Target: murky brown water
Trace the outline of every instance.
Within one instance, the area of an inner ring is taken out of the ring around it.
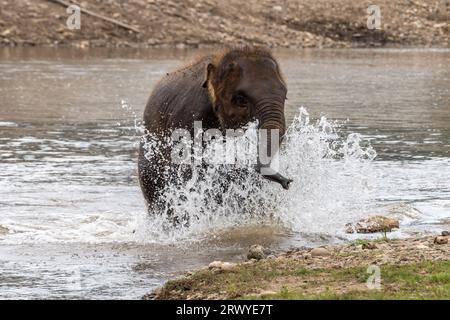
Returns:
[[[78,51],[63,49],[1,49],[0,54],[0,269],[0,298],[138,298],[177,272],[206,264],[215,259],[241,260],[247,247],[254,243],[263,243],[273,249],[349,240],[357,236],[343,234],[343,225],[355,216],[346,213],[364,207],[363,215],[378,212],[400,216],[402,220],[401,230],[391,236],[431,232],[450,228],[450,50],[326,50],[282,51],[278,53],[289,87],[287,114],[290,121],[303,105],[313,119],[325,115],[328,119],[347,120],[339,134],[359,133],[377,151],[377,158],[369,164],[373,176],[363,198],[353,204],[352,199],[362,197],[356,190],[362,180],[355,177],[357,184],[335,199],[328,196],[339,192],[339,184],[349,180],[335,180],[333,185],[327,187],[327,176],[316,177],[305,173],[309,185],[319,185],[315,192],[327,192],[327,203],[316,194],[291,190],[292,198],[299,197],[308,205],[293,214],[303,217],[288,226],[211,224],[202,239],[160,239],[141,226],[153,223],[147,215],[136,177],[136,128],[152,86],[165,72],[174,68],[193,52],[175,51],[94,50]],[[283,213],[280,220],[293,218]],[[314,217],[314,208],[321,213]]]

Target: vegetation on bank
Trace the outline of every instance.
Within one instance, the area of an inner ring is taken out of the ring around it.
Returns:
[[[431,237],[423,239],[359,241],[346,245],[328,248],[329,255],[311,256],[311,250],[303,249],[282,254],[276,257],[230,265],[223,269],[213,268],[205,268],[194,272],[187,276],[169,281],[161,288],[143,298],[170,299],[450,299],[450,244],[435,244]],[[380,287],[373,286],[374,266],[379,268]]]
[[[381,289],[370,289],[365,287],[368,275],[366,268],[360,267],[356,267],[340,270],[331,269],[325,270],[320,270],[309,273],[318,277],[322,280],[312,285],[314,286],[325,285],[325,289],[315,293],[308,293],[300,287],[282,287],[278,292],[264,295],[259,295],[258,298],[265,299],[380,299],[384,300],[407,299],[450,299],[450,261],[424,261],[422,262],[397,266],[395,265],[385,265],[380,268],[382,278]],[[355,283],[355,287],[348,290],[342,290],[339,288],[345,288],[350,283]],[[253,298],[256,296],[248,296],[244,298]]]
[[[184,291],[201,292],[201,298],[218,298],[217,293],[228,299],[337,299],[450,299],[450,261],[426,261],[402,265],[387,265],[381,266],[381,289],[369,289],[366,284],[369,276],[366,267],[353,267],[341,269],[307,269],[299,265],[294,261],[273,261],[265,261],[248,266],[239,266],[234,270],[218,274],[209,270],[203,270],[188,278],[169,281],[160,292],[158,299],[171,299]],[[278,288],[274,290],[266,289],[274,286]]]

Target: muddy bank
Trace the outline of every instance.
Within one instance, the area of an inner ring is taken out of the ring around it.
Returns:
[[[213,262],[209,266],[168,282],[161,288],[147,295],[143,299],[250,299],[254,298],[275,299],[340,299],[344,298],[355,299],[450,299],[450,236],[444,232],[442,236],[431,236],[416,238],[389,240],[386,236],[376,240],[359,240],[349,244],[316,248],[301,248],[275,255],[269,255],[263,259],[253,259],[237,264],[225,262]],[[368,287],[367,282],[376,283],[368,278],[377,272],[375,268],[379,268],[380,287]]]
[[[450,32],[449,15],[450,5],[448,0],[403,0],[399,1],[381,0],[375,1],[381,11],[381,30],[371,30],[367,28],[367,9],[372,1],[340,0],[335,1],[317,0],[298,1],[254,0],[243,1],[195,0],[176,1],[154,0],[136,0],[124,2],[90,0],[69,2],[79,4],[82,8],[116,21],[116,23],[82,13],[80,30],[70,30],[65,26],[68,15],[64,6],[49,0],[20,0],[14,1],[0,0],[0,46],[57,46],[94,47],[203,47],[233,44],[247,44],[294,48],[311,47],[373,47],[388,46],[449,47]],[[117,23],[130,27],[125,28]]]

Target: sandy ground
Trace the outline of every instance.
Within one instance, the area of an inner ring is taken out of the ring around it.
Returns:
[[[83,8],[126,24],[140,32],[133,31],[95,17],[81,13],[81,30],[69,30],[66,25],[68,14],[65,7],[50,0],[0,0],[0,46],[36,46],[41,45],[52,46],[57,45],[83,47],[121,46],[142,47],[197,47],[244,44],[297,48],[304,47],[372,47],[387,46],[450,47],[450,0],[379,0],[375,1],[343,0],[305,0],[301,1],[287,0],[249,0],[245,1],[235,0],[224,1],[216,0],[186,0],[182,1],[148,0],[115,1],[107,0],[66,1],[79,4]],[[371,30],[367,28],[367,7],[372,4],[379,5],[381,12],[381,30]]]

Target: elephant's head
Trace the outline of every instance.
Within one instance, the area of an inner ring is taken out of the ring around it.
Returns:
[[[277,172],[270,169],[270,163],[262,160],[263,151],[267,152],[264,158],[269,161],[278,150],[276,150],[283,137],[286,129],[284,111],[287,89],[277,62],[268,51],[250,48],[228,50],[222,54],[213,57],[206,69],[204,87],[207,87],[214,111],[223,129],[237,129],[254,119],[258,119],[259,127],[260,136],[258,147],[258,161],[257,170],[267,178],[278,182],[287,189],[291,180],[285,178]],[[271,137],[278,137],[278,141],[274,142]]]

